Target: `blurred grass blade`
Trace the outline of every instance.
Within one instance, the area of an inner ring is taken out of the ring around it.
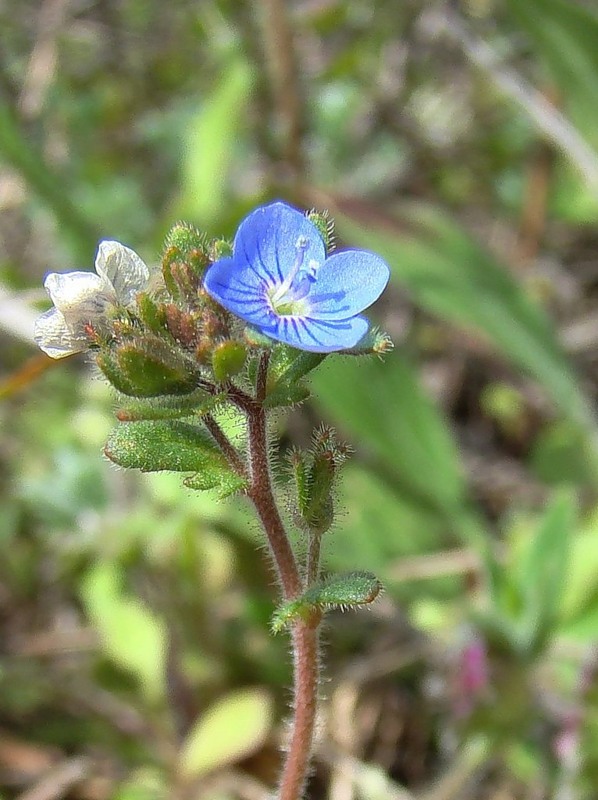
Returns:
[[[507,0],[506,6],[521,29],[525,31],[561,91],[563,99],[576,125],[598,149],[598,13],[569,0]]]
[[[561,349],[548,319],[539,307],[530,299],[512,276],[481,246],[476,243],[449,218],[430,206],[418,205],[404,209],[400,220],[352,203],[350,208],[344,205],[344,213],[334,209],[338,231],[349,242],[379,252],[390,265],[395,281],[409,289],[416,303],[449,321],[482,334],[509,360],[532,376],[542,385],[565,416],[596,434],[596,421],[565,355]]]
[[[208,226],[222,211],[227,190],[227,178],[232,160],[237,149],[250,93],[251,73],[245,60],[232,61],[211,95],[206,99],[198,113],[191,120],[186,135],[182,173],[183,191],[178,210],[180,216],[198,221],[202,225]]]
[[[0,161],[10,165],[23,177],[32,193],[41,200],[55,217],[63,236],[69,238],[78,255],[83,258],[89,255],[89,249],[99,237],[98,232],[94,224],[71,199],[69,194],[65,189],[65,179],[54,170],[45,160],[42,154],[33,142],[31,136],[27,136],[4,96],[0,92]]]
[[[545,511],[517,570],[523,602],[523,616],[520,631],[520,643],[525,652],[536,653],[545,645],[547,639],[554,631],[561,605],[575,528],[577,509],[575,498],[568,492],[562,492],[556,496]]]

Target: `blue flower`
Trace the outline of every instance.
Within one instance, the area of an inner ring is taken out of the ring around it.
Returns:
[[[302,350],[325,353],[353,348],[368,331],[369,321],[359,314],[378,298],[388,282],[389,268],[380,257],[367,251],[349,250],[334,253],[327,258],[324,242],[316,226],[299,211],[281,202],[258,208],[243,220],[235,236],[232,256],[215,262],[205,274],[205,288],[211,297],[235,315],[250,323],[266,336]]]

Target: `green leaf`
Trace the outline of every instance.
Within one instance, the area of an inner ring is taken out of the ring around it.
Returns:
[[[339,607],[343,608],[372,603],[378,596],[382,588],[379,580],[373,573],[362,571],[357,571],[332,576],[308,589],[303,598],[306,602],[319,607]]]
[[[181,216],[197,220],[208,226],[222,210],[227,192],[227,178],[243,127],[250,96],[251,82],[250,69],[244,60],[237,59],[230,61],[220,81],[190,123],[185,138],[185,148],[182,174],[183,190],[179,212]]]
[[[248,485],[247,479],[239,475],[228,467],[223,467],[220,465],[211,465],[208,469],[184,479],[183,484],[189,488],[200,491],[217,489],[217,496],[222,499],[245,490]]]
[[[201,472],[213,466],[217,468],[226,468],[227,464],[222,454],[204,431],[198,427],[187,423],[176,421],[138,421],[121,423],[113,431],[105,447],[105,454],[109,459],[123,467],[137,469],[146,472],[169,470],[180,472]]]
[[[128,596],[122,592],[121,579],[117,567],[110,564],[99,564],[91,569],[84,578],[81,593],[87,612],[100,637],[106,655],[122,668],[135,674],[138,679],[147,698],[153,703],[164,695],[166,668],[167,638],[165,625],[136,598]]]
[[[119,409],[116,414],[117,418],[123,422],[151,420],[177,419],[185,417],[199,416],[210,411],[222,401],[224,395],[211,395],[200,388],[191,393],[184,395],[164,396],[159,398],[139,399],[130,400],[127,405]]]
[[[229,694],[210,707],[196,722],[183,745],[180,757],[180,770],[185,777],[194,779],[213,770],[227,766],[245,758],[260,749],[267,737],[272,723],[272,702],[270,697],[263,689],[243,689]]]
[[[542,311],[525,293],[506,268],[501,267],[491,254],[475,242],[451,220],[432,207],[420,205],[404,209],[401,217],[389,217],[368,208],[368,217],[358,211],[347,214],[335,213],[337,227],[347,241],[379,253],[390,265],[394,281],[409,289],[416,303],[449,321],[482,334],[513,363],[534,377],[547,390],[553,401],[568,418],[592,431],[592,436],[596,437],[596,419],[560,346],[548,319]]]
[[[276,610],[272,620],[272,631],[277,634],[284,627],[298,617],[307,616],[314,608],[323,611],[335,608],[346,609],[372,603],[378,596],[382,588],[380,581],[373,573],[362,571],[357,571],[332,576],[311,586],[302,596],[283,604]]]

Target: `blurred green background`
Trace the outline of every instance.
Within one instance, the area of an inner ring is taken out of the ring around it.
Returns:
[[[598,364],[598,8],[597,0],[375,0],[233,0],[162,3],[155,0],[6,0],[0,7],[0,416],[0,785],[2,798],[266,800],[276,780],[290,677],[286,638],[268,633],[275,593],[260,534],[247,505],[185,490],[178,476],[123,473],[102,457],[102,446],[114,423],[114,397],[83,358],[51,363],[31,345],[32,319],[48,305],[42,285],[45,272],[90,268],[99,238],[116,238],[156,264],[165,232],[181,217],[215,235],[231,235],[247,210],[273,198],[332,211],[340,244],[373,248],[392,268],[391,286],[373,313],[397,345],[385,361],[331,358],[312,376],[313,399],[274,420],[282,449],[306,443],[319,420],[332,424],[356,449],[338,489],[338,522],[326,542],[326,568],[376,571],[387,591],[371,611],[330,616],[325,632],[326,676],[309,798],[336,800],[523,800],[596,798],[598,782]]]

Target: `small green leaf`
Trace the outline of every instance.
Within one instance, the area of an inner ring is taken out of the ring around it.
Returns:
[[[169,396],[157,398],[133,400],[117,411],[116,416],[120,421],[125,422],[148,420],[178,419],[183,417],[200,416],[210,411],[222,401],[224,395],[211,395],[200,388],[189,394]]]
[[[303,597],[308,602],[319,607],[336,607],[345,608],[372,603],[378,596],[382,588],[379,580],[373,573],[362,571],[358,571],[334,575],[324,581],[309,588]]]
[[[243,689],[229,694],[216,703],[200,716],[188,735],[180,753],[180,770],[187,779],[194,779],[211,771],[233,764],[259,750],[265,742],[272,724],[272,702],[270,697],[263,689]]]
[[[377,577],[371,573],[362,571],[357,571],[335,575],[313,585],[301,596],[283,604],[277,609],[273,616],[271,626],[274,633],[278,632],[292,621],[300,617],[306,618],[315,610],[324,611],[334,608],[346,609],[372,603],[378,596],[383,587]]]
[[[227,468],[227,464],[222,454],[210,439],[207,433],[197,426],[178,421],[138,421],[122,423],[115,428],[110,436],[105,448],[105,454],[109,459],[123,467],[137,469],[146,472],[169,470],[180,472],[201,472],[212,469]]]
[[[214,489],[218,489],[217,495],[221,499],[240,492],[246,489],[248,485],[247,479],[239,475],[229,468],[221,465],[212,465],[205,468],[203,472],[185,478],[183,482],[188,488],[200,491]]]
[[[327,253],[330,253],[334,248],[334,222],[327,211],[322,211],[312,210],[307,213],[307,217],[315,226],[318,230],[325,244]]]
[[[283,604],[276,609],[272,616],[271,625],[272,632],[276,634],[283,630],[288,624],[300,617],[307,617],[313,611],[313,606],[308,603],[302,597]]]
[[[309,398],[311,393],[307,387],[298,384],[296,385],[285,385],[279,386],[269,394],[264,401],[264,408],[278,408],[294,406],[303,402]]]

